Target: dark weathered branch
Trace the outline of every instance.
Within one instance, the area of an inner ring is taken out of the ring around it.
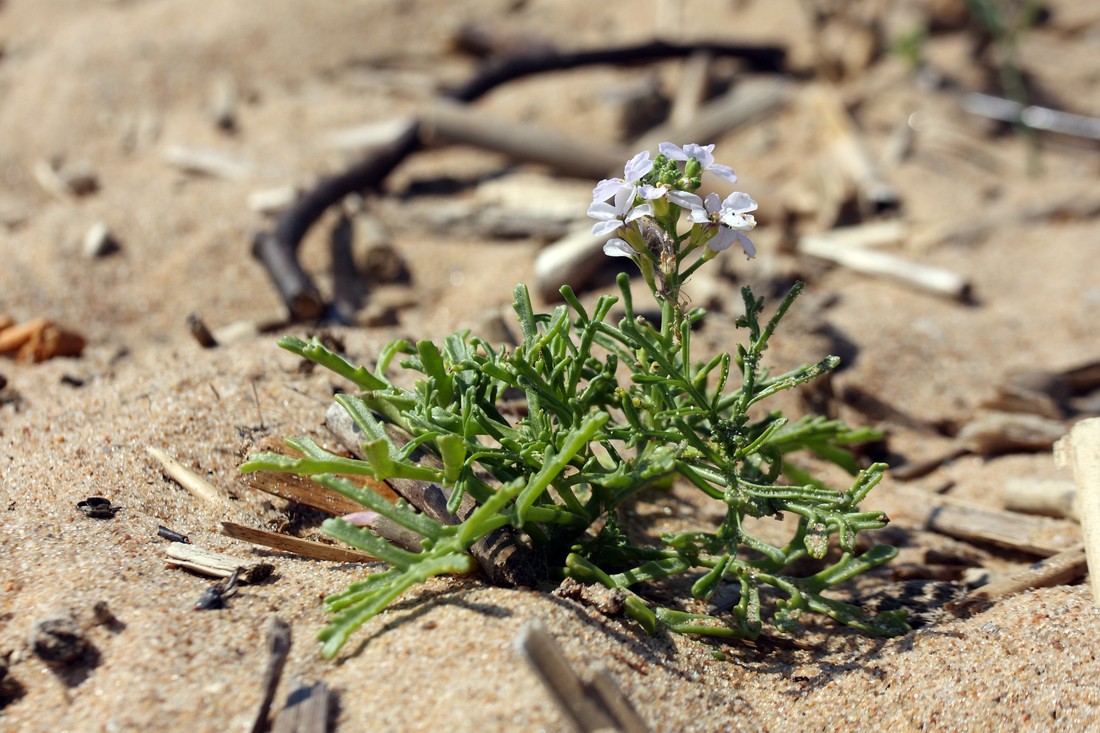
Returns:
[[[273,231],[257,232],[253,242],[253,253],[264,265],[294,320],[314,320],[324,315],[325,305],[319,292],[298,261],[298,247],[308,230],[328,208],[352,193],[378,188],[397,165],[423,145],[419,119],[408,123],[392,143],[376,149],[346,171],[320,181],[279,218]],[[685,57],[697,52],[720,56],[741,58],[755,71],[778,71],[784,62],[786,52],[779,46],[723,43],[679,44],[656,41],[650,43],[589,51],[559,52],[544,49],[539,52],[492,58],[467,82],[445,93],[446,97],[462,102],[470,102],[503,83],[533,74],[599,64],[624,64]]]
[[[418,137],[419,122],[410,122],[391,144],[375,150],[367,157],[343,173],[324,179],[299,200],[279,219],[273,232],[261,232],[256,235],[253,245],[253,253],[264,265],[294,319],[309,320],[318,318],[323,314],[324,304],[316,288],[299,263],[297,253],[298,247],[308,230],[321,216],[327,208],[353,193],[377,187],[393,169],[420,145]]]
[[[745,61],[753,71],[774,72],[780,71],[785,61],[785,48],[773,45],[740,44],[719,42],[679,44],[662,41],[653,41],[647,43],[611,48],[566,52],[546,51],[535,53],[491,58],[483,64],[476,75],[467,82],[451,90],[447,96],[462,101],[473,101],[501,84],[534,74],[571,69],[594,65],[628,64],[687,57],[698,52],[708,53],[715,57],[736,57]]]

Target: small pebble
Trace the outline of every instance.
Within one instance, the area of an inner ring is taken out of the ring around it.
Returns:
[[[90,497],[77,503],[76,507],[88,517],[98,519],[112,519],[120,508],[113,505],[110,500],[103,497]]]
[[[34,625],[29,639],[32,652],[46,662],[52,664],[66,665],[75,662],[87,651],[89,645],[82,630],[73,618],[66,616],[59,616],[41,620]]]
[[[97,221],[85,234],[83,242],[83,255],[90,259],[101,258],[119,251],[120,245],[105,223]]]
[[[95,602],[92,608],[92,619],[95,625],[106,626],[115,626],[120,624],[118,619],[111,610],[106,600],[100,600]]]

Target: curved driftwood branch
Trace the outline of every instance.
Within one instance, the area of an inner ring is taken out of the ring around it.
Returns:
[[[416,119],[406,123],[390,143],[374,149],[366,157],[343,172],[321,180],[278,219],[273,230],[256,232],[251,252],[264,266],[294,320],[315,320],[325,315],[326,305],[320,293],[298,260],[298,248],[308,230],[326,210],[351,194],[378,188],[389,174],[407,157],[425,145],[422,129],[428,121]],[[698,44],[677,44],[656,41],[642,44],[600,50],[565,52],[544,49],[534,53],[490,58],[469,81],[444,93],[445,97],[458,102],[471,102],[499,85],[528,75],[598,64],[624,64],[685,57],[698,52],[743,59],[751,69],[758,71],[778,71],[784,63],[785,53],[782,47],[766,45],[710,43]],[[439,123],[437,114],[432,122]]]

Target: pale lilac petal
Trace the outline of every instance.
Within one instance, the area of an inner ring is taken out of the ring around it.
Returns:
[[[668,190],[666,186],[652,186],[647,184],[639,187],[639,194],[643,199],[650,200],[655,200],[664,197]]]
[[[628,212],[624,218],[624,221],[628,223],[644,216],[653,216],[653,210],[652,205],[648,203],[644,203],[634,207]]]
[[[755,247],[749,238],[740,232],[733,232],[734,236],[741,246],[748,259],[752,259],[756,255],[756,251]]]
[[[702,205],[702,199],[696,195],[688,192],[675,190],[670,190],[667,195],[668,201],[676,205],[686,209],[693,209]]]
[[[636,183],[652,169],[653,165],[653,161],[649,159],[650,154],[648,150],[639,153],[627,163],[624,169],[624,179],[625,183],[632,184]]]
[[[603,246],[604,255],[616,257],[633,257],[635,252],[631,246],[624,240],[618,238],[614,238],[607,241]]]
[[[755,228],[756,224],[754,217],[752,215],[742,214],[726,213],[720,217],[720,223],[735,230],[749,231]]]
[[[705,209],[700,207],[695,207],[690,211],[689,220],[696,224],[705,224],[711,222],[711,217]]]
[[[658,145],[659,153],[672,160],[686,161],[688,157],[683,149],[676,145],[670,142],[663,142]]]
[[[736,175],[731,167],[715,163],[705,167],[705,170],[731,183],[736,183],[738,179]]]
[[[592,218],[603,220],[616,218],[617,213],[615,207],[610,203],[603,201],[594,201],[589,207],[587,211],[587,215]]]
[[[623,179],[603,179],[593,188],[593,201],[603,201],[613,196],[624,184]]]
[[[758,204],[749,196],[742,192],[734,192],[722,202],[722,209],[731,211],[734,213],[740,214],[756,210]]]
[[[689,215],[691,221],[700,224],[714,222],[714,215],[719,211],[721,204],[721,200],[717,194],[712,192],[703,199],[702,206],[696,205],[691,207],[691,211]]]
[[[711,239],[707,241],[707,247],[715,252],[719,252],[723,251],[731,246],[735,239],[735,232],[725,227],[719,227],[717,232]]]
[[[598,236],[613,233],[630,222],[644,216],[652,214],[652,207],[647,204],[633,206],[638,191],[632,187],[621,187],[615,194],[613,203],[602,201],[593,202],[588,209],[588,216],[599,221],[592,228],[593,235]]]
[[[612,220],[595,223],[592,228],[592,235],[597,237],[607,235],[615,232],[624,226],[623,222],[616,219],[610,219]]]
[[[360,511],[347,514],[340,517],[345,521],[359,527],[370,527],[377,521],[380,515],[373,511]]]
[[[633,202],[636,195],[636,188],[624,186],[615,194],[614,201],[615,210],[620,216],[624,215]]]
[[[701,146],[697,144],[687,144],[683,146],[682,151],[685,157],[684,159],[693,158],[698,161],[704,169],[708,169],[714,162],[714,158],[712,153],[715,145],[711,144],[706,146]]]

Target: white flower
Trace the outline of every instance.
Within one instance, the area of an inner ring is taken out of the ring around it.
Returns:
[[[659,152],[671,160],[684,161],[691,159],[698,161],[704,171],[709,172],[732,183],[736,182],[737,178],[732,169],[728,166],[715,163],[713,154],[714,144],[703,146],[695,144],[686,144],[682,148],[670,142],[666,142],[659,145]]]
[[[757,203],[746,194],[741,192],[735,192],[722,201],[716,193],[708,194],[701,206],[693,208],[690,214],[690,221],[717,230],[707,244],[710,249],[716,252],[722,251],[730,247],[735,241],[739,243],[746,255],[750,258],[754,257],[756,252],[755,247],[743,232],[752,230],[756,224],[754,217],[748,213],[757,209]]]
[[[618,192],[621,188],[634,188],[638,181],[652,169],[653,162],[650,158],[649,151],[642,151],[636,155],[624,166],[624,178],[614,178],[601,180],[593,190],[593,201],[604,201]]]
[[[591,204],[587,212],[588,216],[599,221],[592,227],[592,235],[599,236],[610,234],[643,216],[652,216],[652,206],[647,203],[636,206],[633,205],[638,190],[633,187],[622,186],[615,194],[613,204],[605,201],[596,201]]]

